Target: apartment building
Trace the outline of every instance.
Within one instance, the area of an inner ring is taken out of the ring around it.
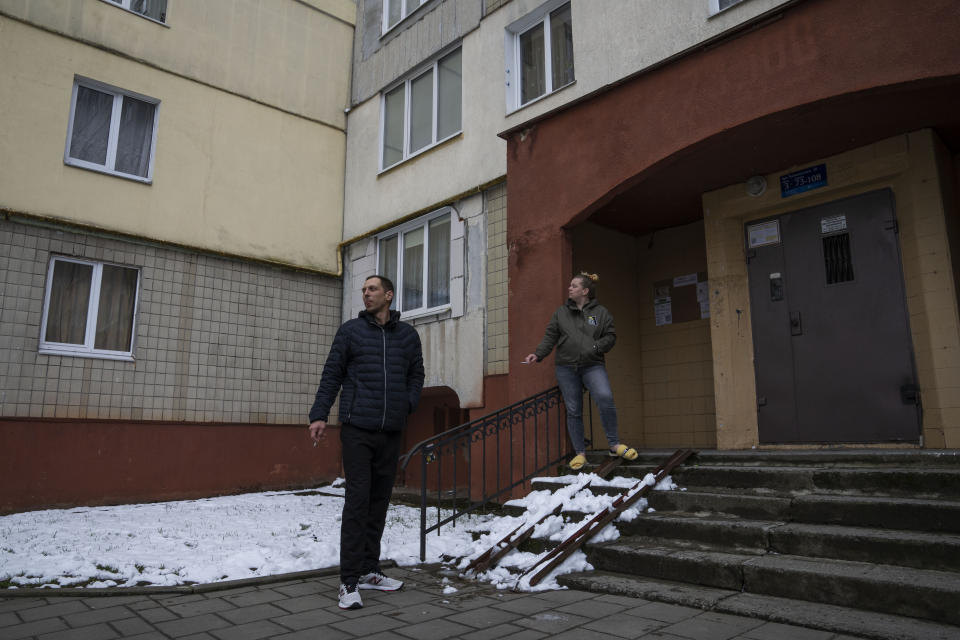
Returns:
[[[312,484],[339,474],[338,447],[311,448],[304,425],[323,361],[340,319],[341,297],[338,248],[341,238],[349,76],[356,6],[351,0],[1,0],[0,5],[0,389],[0,458],[6,474],[0,506],[3,511],[54,505],[163,499]]]

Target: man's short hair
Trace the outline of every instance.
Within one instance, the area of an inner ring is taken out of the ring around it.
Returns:
[[[368,279],[377,278],[380,280],[385,293],[388,292],[395,292],[394,284],[393,284],[392,280],[382,275],[377,274],[369,276],[365,279],[365,283]]]

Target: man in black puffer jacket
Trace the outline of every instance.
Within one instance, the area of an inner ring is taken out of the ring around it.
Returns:
[[[407,416],[417,407],[424,380],[422,350],[419,335],[410,325],[399,321],[399,312],[389,310],[395,293],[393,283],[384,276],[371,276],[365,280],[362,291],[365,310],[339,328],[324,366],[315,401],[309,413],[309,432],[315,443],[323,436],[330,409],[340,391],[341,442],[346,489],[341,525],[339,606],[345,610],[363,606],[358,589],[398,590],[403,582],[385,576],[379,568],[380,544],[400,453],[401,435]]]

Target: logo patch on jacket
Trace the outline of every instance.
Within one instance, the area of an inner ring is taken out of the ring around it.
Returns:
[[[597,318],[596,316],[592,315],[591,316],[587,316],[587,323],[592,326],[596,326],[598,325]]]

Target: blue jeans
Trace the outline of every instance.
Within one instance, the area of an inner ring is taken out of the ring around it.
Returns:
[[[583,405],[582,386],[586,387],[599,408],[602,422],[609,446],[613,447],[619,443],[618,434],[617,415],[611,388],[605,367],[601,364],[582,367],[563,365],[556,365],[556,375],[566,409],[568,433],[577,454],[585,452],[584,425],[582,417]]]

